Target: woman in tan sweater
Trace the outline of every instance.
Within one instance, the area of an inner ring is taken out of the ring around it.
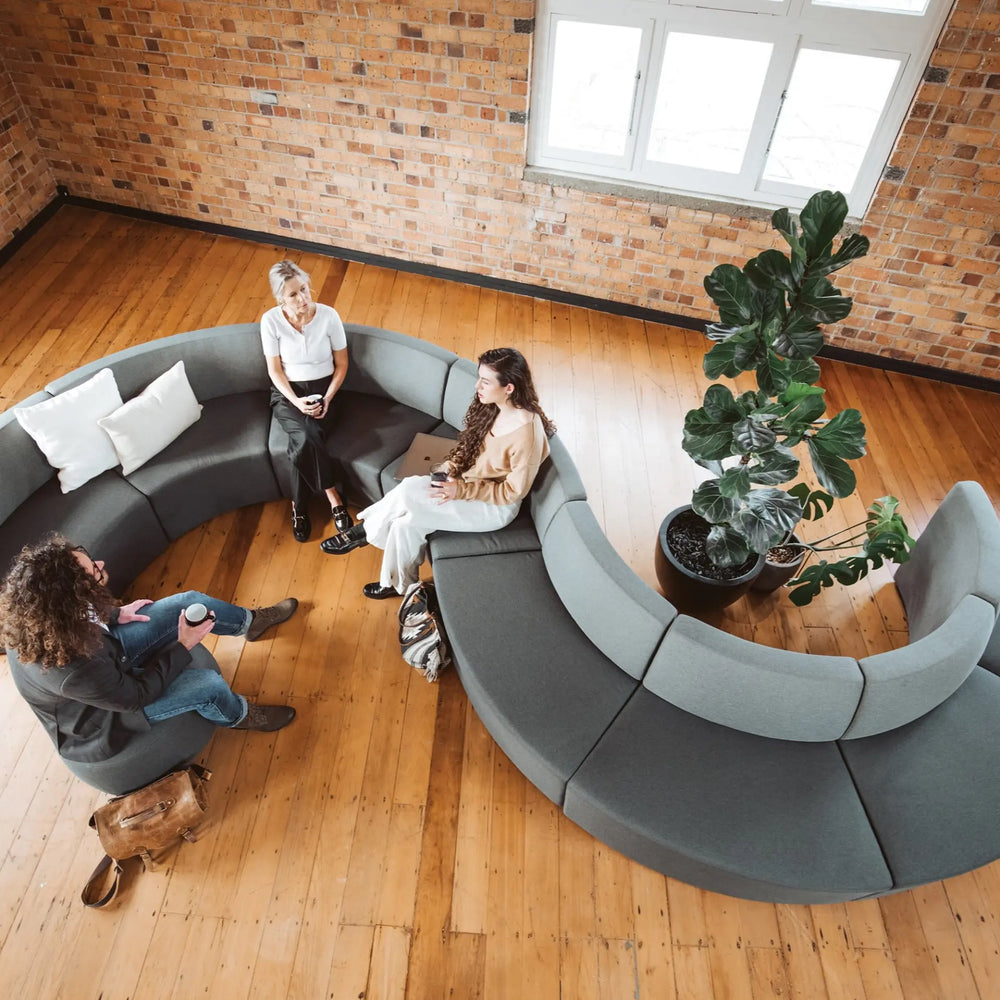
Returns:
[[[321,543],[324,552],[341,555],[370,542],[384,550],[380,579],[364,586],[363,595],[377,600],[399,595],[419,579],[419,568],[425,557],[428,535],[435,530],[482,532],[500,529],[513,520],[549,450],[547,439],[555,430],[541,408],[525,358],[514,348],[497,348],[480,355],[476,394],[466,414],[465,427],[445,464],[447,475],[408,477],[387,495],[358,514],[359,523]]]

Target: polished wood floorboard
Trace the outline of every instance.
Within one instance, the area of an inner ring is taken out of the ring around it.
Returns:
[[[119,903],[104,913],[84,910],[77,894],[101,852],[85,820],[102,797],[68,774],[0,666],[0,994],[14,997],[112,1000],[191,997],[410,1000],[800,998],[807,1000],[992,1000],[1000,994],[1000,864],[910,892],[847,905],[778,906],[723,897],[668,879],[622,857],[572,824],[511,765],[480,724],[452,671],[432,686],[410,671],[397,655],[393,604],[365,601],[359,588],[377,575],[377,550],[327,559],[315,543],[298,546],[290,535],[286,502],[229,512],[182,537],[147,569],[128,595],[155,597],[193,586],[248,605],[298,595],[303,611],[266,642],[210,639],[223,670],[240,692],[297,706],[295,725],[273,736],[220,732],[203,756],[213,771],[210,822],[198,843],[179,848],[163,871],[131,877]],[[704,339],[689,331],[298,252],[319,300],[335,305],[346,320],[402,330],[472,357],[489,346],[512,342],[530,358],[543,403],[575,456],[599,521],[624,559],[652,585],[655,528],[668,510],[687,501],[697,471],[678,448],[683,413],[701,398]],[[0,271],[0,404],[4,409],[77,365],[135,343],[189,329],[253,320],[270,304],[265,271],[285,250],[64,206]],[[903,497],[910,525],[918,532],[954,480],[975,477],[1000,499],[1000,467],[996,452],[1000,396],[826,361],[824,371],[832,407],[858,405],[868,421],[870,454],[859,466],[864,501],[891,492]],[[744,600],[720,616],[721,626],[762,643],[859,656],[906,642],[906,622],[887,571],[848,591],[831,591],[801,612],[779,596]],[[864,509],[855,497],[832,520],[831,529]]]

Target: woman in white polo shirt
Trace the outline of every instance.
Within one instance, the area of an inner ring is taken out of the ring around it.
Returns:
[[[272,384],[271,403],[276,418],[289,437],[288,454],[293,466],[292,513],[294,538],[303,543],[312,533],[307,504],[312,492],[326,494],[337,531],[344,531],[354,523],[336,488],[338,465],[327,451],[325,435],[332,421],[333,399],[343,383],[348,367],[347,341],[343,323],[334,308],[312,301],[308,274],[290,260],[282,260],[269,269],[270,288],[278,304],[261,317],[261,342]]]

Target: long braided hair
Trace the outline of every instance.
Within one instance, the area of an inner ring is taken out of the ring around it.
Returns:
[[[536,414],[541,418],[546,435],[550,437],[555,433],[556,428],[541,408],[528,365],[522,354],[514,348],[505,347],[488,350],[478,357],[478,365],[485,365],[494,372],[501,386],[514,385],[510,398],[513,405]],[[463,429],[454,448],[448,457],[452,467],[452,474],[457,478],[473,466],[482,450],[484,440],[499,414],[499,407],[494,404],[484,404],[474,397],[466,413]]]
[[[95,619],[106,620],[117,603],[109,590],[87,573],[74,556],[74,545],[61,535],[51,535],[38,544],[23,548],[0,588],[0,642],[15,651],[22,662],[39,664],[45,667],[61,667],[78,658],[92,654],[101,645],[101,630]]]

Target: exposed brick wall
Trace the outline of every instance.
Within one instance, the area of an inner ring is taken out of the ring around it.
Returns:
[[[0,9],[0,34],[8,40],[7,65],[57,182],[80,196],[535,284],[702,318],[712,314],[701,280],[720,261],[737,261],[775,243],[766,223],[526,182],[524,177],[533,0],[428,0],[422,3],[336,3],[325,0],[228,3],[156,0],[104,4],[51,0]],[[830,332],[836,344],[1000,378],[997,194],[1000,190],[996,143],[1000,105],[1000,17],[994,4],[959,0],[890,162],[892,180],[882,182],[863,230],[873,239],[873,254],[847,271],[840,283],[857,301],[849,321]]]
[[[29,117],[4,67],[0,63],[0,247],[5,245],[56,196],[56,185],[47,161],[38,143]]]

